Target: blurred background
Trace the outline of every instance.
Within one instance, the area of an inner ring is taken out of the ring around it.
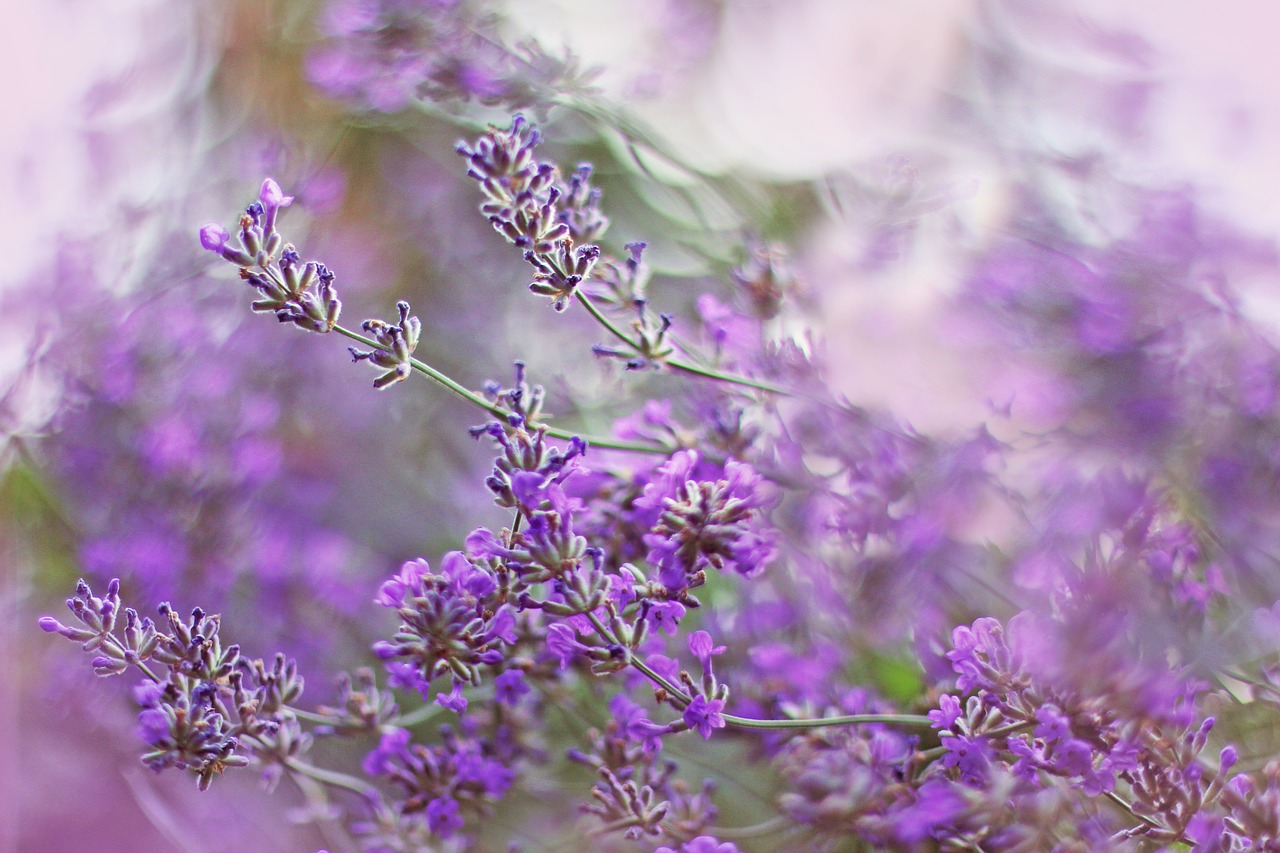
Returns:
[[[581,316],[556,317],[530,301],[521,259],[492,236],[453,144],[519,109],[543,122],[549,150],[562,162],[593,161],[616,242],[649,239],[654,301],[690,316],[698,293],[719,289],[752,238],[786,244],[806,308],[782,334],[826,338],[832,384],[856,402],[889,410],[918,429],[941,434],[983,423],[995,412],[1010,433],[1077,426],[1084,440],[1124,440],[1105,401],[1112,367],[1090,392],[1061,390],[1080,370],[1076,357],[1027,343],[1028,327],[973,318],[971,307],[1011,296],[974,291],[972,271],[1004,251],[1007,236],[1031,220],[1089,247],[1141,232],[1140,223],[1199,222],[1197,250],[1232,272],[1230,303],[1271,353],[1280,321],[1274,262],[1279,217],[1280,55],[1270,43],[1278,14],[1263,0],[1078,2],[1043,0],[511,0],[507,2],[208,2],[20,0],[0,38],[3,87],[0,308],[0,850],[315,851],[321,840],[285,819],[305,815],[293,791],[261,796],[254,778],[228,777],[207,794],[139,766],[126,685],[93,677],[73,649],[35,629],[38,615],[59,612],[76,579],[124,578],[126,601],[149,613],[160,600],[222,612],[226,632],[257,657],[285,648],[302,662],[312,703],[332,697],[336,672],[367,662],[369,642],[392,625],[370,600],[379,583],[406,559],[452,549],[473,526],[502,523],[478,483],[490,460],[465,434],[481,416],[421,383],[377,395],[337,341],[301,334],[248,312],[245,287],[198,247],[196,230],[209,220],[229,225],[268,175],[298,199],[283,221],[288,238],[336,270],[348,320],[391,315],[396,298],[408,298],[424,322],[422,355],[470,387],[507,378],[517,357],[549,388],[550,408],[600,431],[629,410],[610,393],[615,378],[585,354],[597,333]],[[444,24],[420,31],[385,24],[364,42],[371,14],[429,6]],[[1203,304],[1154,287],[1148,313],[1177,319]],[[1094,340],[1123,333],[1123,306],[1102,313]],[[502,66],[483,44],[506,44],[522,61]],[[1152,251],[1176,251],[1180,238],[1164,230]],[[1150,436],[1150,413],[1135,413],[1132,429]]]

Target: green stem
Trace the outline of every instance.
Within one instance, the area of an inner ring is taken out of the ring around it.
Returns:
[[[710,379],[788,397],[806,397],[806,395],[766,382],[745,377],[729,374],[713,369],[673,359],[667,359],[664,363],[669,367],[675,370]]]
[[[728,714],[721,714],[728,724],[743,728],[770,729],[814,728],[865,723],[882,723],[912,727],[927,727],[932,724],[927,716],[906,714],[859,714],[814,718],[779,719],[773,720],[746,718]]]
[[[621,331],[581,289],[575,289],[574,294],[577,299],[599,324],[631,349],[639,351],[638,344],[629,337],[625,332]]]
[[[329,725],[333,724],[333,718],[328,717],[291,706],[286,705],[285,708],[294,714],[297,718],[314,724]]]
[[[668,358],[662,361],[671,369],[715,380],[789,397],[803,396],[789,390],[766,382],[730,374],[675,359]],[[591,298],[579,288],[573,292],[578,301],[592,316],[598,323],[632,350],[639,351],[639,346],[633,339],[615,325],[594,302]]]
[[[415,358],[410,358],[409,363],[412,369],[426,376],[460,397],[499,418],[506,418],[510,413],[491,401],[474,392],[427,364]],[[573,431],[532,422],[528,426],[537,429],[545,429],[548,435],[565,440],[580,437],[591,447],[666,455],[670,452],[669,448],[654,444],[643,444],[593,436],[583,436]],[[380,349],[380,345],[371,339],[340,325],[334,325],[333,330],[372,349]]]
[[[343,829],[340,822],[328,815],[330,804],[324,787],[315,780],[301,773],[293,772],[288,776],[303,795],[314,817],[319,830],[325,842],[331,847],[346,848],[351,845],[351,840]]]
[[[431,704],[425,704],[412,711],[395,717],[388,721],[388,725],[406,728],[428,721],[445,712],[442,706]]]
[[[813,728],[864,723],[883,723],[906,726],[931,726],[928,716],[904,714],[860,714],[835,716],[819,718],[765,719],[748,718],[730,714],[721,714],[726,723],[739,728],[758,729],[782,729]],[[630,664],[669,693],[677,705],[686,706],[692,701],[689,696],[639,659],[631,657]],[[608,643],[617,644],[617,638],[612,635],[594,613],[586,613],[587,619],[600,636]]]
[[[673,370],[758,391],[811,402],[844,414],[864,415],[861,410],[842,404],[835,400],[751,378],[728,373],[712,368],[673,358],[665,358],[661,362]],[[619,329],[580,288],[574,292],[577,299],[598,323],[632,350],[638,353],[642,350],[626,333]]]
[[[1117,793],[1113,791],[1107,791],[1104,796],[1116,804],[1129,815],[1147,826],[1158,829],[1162,828],[1158,822],[1148,817],[1138,813],[1132,805]]]
[[[755,838],[773,834],[788,827],[790,820],[782,815],[770,819],[754,825],[743,827],[710,827],[705,830],[706,834],[722,839],[731,840],[738,840]]]
[[[289,770],[330,786],[342,788],[352,791],[368,799],[375,800],[380,797],[378,790],[373,786],[353,776],[323,769],[296,759],[284,759],[281,764]]]

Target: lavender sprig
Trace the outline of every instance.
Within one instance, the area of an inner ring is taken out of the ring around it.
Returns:
[[[166,603],[159,608],[169,633],[162,633],[150,618],[140,618],[132,608],[126,608],[123,638],[113,633],[120,608],[119,580],[110,581],[105,598],[96,597],[83,579],[67,606],[85,628],[70,627],[49,616],[39,620],[41,629],[83,643],[84,650],[101,652],[92,661],[95,673],[103,677],[122,674],[132,665],[147,677],[134,692],[140,707],[138,733],[149,747],[141,761],[155,771],[172,768],[192,771],[202,791],[227,769],[248,765],[252,756],[272,770],[271,783],[310,747],[310,738],[301,729],[289,704],[301,695],[303,684],[294,662],[279,654],[269,668],[262,660],[244,660],[237,645],[223,646],[219,637],[220,619],[195,608],[186,622]],[[148,662],[162,666],[163,678]]]
[[[542,137],[522,115],[516,115],[507,131],[494,127],[471,144],[459,142],[456,150],[468,160],[468,175],[477,180],[486,198],[480,207],[496,230],[525,253],[525,259],[536,269],[531,291],[551,298],[554,310],[563,311],[573,297],[621,344],[621,348],[598,345],[592,349],[599,355],[623,359],[629,369],[666,367],[683,372],[783,396],[804,396],[758,379],[733,375],[675,358],[675,348],[666,341],[673,319],[662,313],[654,320],[644,298],[631,299],[637,314],[630,335],[613,323],[581,288],[602,255],[595,245],[575,245],[575,241],[601,237],[609,221],[599,210],[600,193],[589,186],[590,166],[583,163],[566,184],[561,181],[559,169],[553,164],[535,161],[534,149]],[[636,267],[643,243],[628,244]],[[614,270],[628,269],[608,260],[604,264]],[[562,210],[560,199],[568,199]]]
[[[336,332],[368,348],[364,350],[349,348],[355,361],[367,361],[385,371],[374,381],[374,388],[385,389],[407,378],[415,370],[492,415],[503,415],[501,406],[470,390],[433,367],[413,357],[421,332],[421,322],[409,313],[408,302],[397,303],[400,318],[395,324],[373,318],[362,323],[363,335],[338,324],[341,307],[334,285],[335,276],[323,262],[302,262],[294,246],[285,244],[275,225],[279,209],[291,203],[273,179],[265,179],[257,201],[251,204],[242,218],[238,245],[232,245],[230,232],[215,223],[200,228],[200,245],[238,267],[241,278],[257,290],[261,297],[252,304],[254,312],[274,314],[282,322],[288,322],[303,330],[321,333]],[[663,447],[594,436],[590,441],[598,447],[642,453],[665,453]],[[546,426],[548,434],[567,439],[574,435],[567,430]]]

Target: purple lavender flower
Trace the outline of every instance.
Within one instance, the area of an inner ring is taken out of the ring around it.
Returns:
[[[709,739],[713,730],[725,727],[726,723],[721,713],[724,707],[724,701],[720,699],[709,699],[700,695],[695,697],[684,710],[682,716],[684,721],[690,728],[695,730],[705,739]]]
[[[514,640],[514,624],[508,606],[493,602],[496,585],[483,569],[471,563],[459,552],[452,552],[444,557],[442,574],[434,573],[424,559],[406,564],[397,576],[383,585],[377,600],[384,606],[395,608],[402,622],[393,639],[375,644],[374,651],[382,660],[393,663],[411,662],[420,680],[413,685],[421,690],[434,679],[447,674],[455,685],[479,683],[481,667],[502,661],[501,646]],[[400,671],[398,678],[413,678],[413,674]],[[449,701],[455,706],[461,703],[455,698]]]
[[[502,673],[495,678],[495,701],[508,706],[514,706],[520,701],[522,697],[530,693],[531,689],[522,671],[518,670],[509,670]]]
[[[776,503],[776,494],[749,465],[732,460],[725,464],[724,478],[714,482],[693,480],[691,476],[699,461],[695,451],[681,451],[658,470],[658,477],[646,486],[643,495],[634,502],[638,508],[657,512],[657,521],[643,540],[650,548],[647,559],[659,568],[659,580],[670,590],[679,591],[689,586],[692,577],[707,567],[731,571],[748,576],[758,575],[774,552],[773,534],[761,522],[761,513]]]

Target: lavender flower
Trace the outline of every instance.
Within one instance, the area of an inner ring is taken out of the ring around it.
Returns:
[[[294,662],[279,654],[270,669],[261,661],[242,660],[239,645],[222,646],[219,637],[220,619],[196,608],[185,623],[167,603],[159,608],[170,634],[161,633],[149,618],[140,618],[132,608],[124,609],[125,623],[121,636],[114,632],[121,605],[119,580],[110,581],[105,598],[96,597],[83,579],[66,605],[85,628],[70,627],[49,616],[38,621],[42,629],[82,643],[85,651],[98,651],[91,664],[99,676],[120,675],[133,666],[148,678],[134,692],[140,706],[137,733],[147,747],[141,762],[156,771],[172,768],[193,772],[202,791],[227,769],[249,765],[252,755],[269,768],[295,758],[307,750],[311,739],[303,734],[289,705],[301,695],[303,684]],[[163,666],[168,673],[162,680],[148,664]]]
[[[393,639],[375,644],[374,652],[384,661],[397,662],[404,660],[413,664],[412,683],[425,696],[428,685],[436,678],[448,674],[455,684],[479,684],[481,667],[498,663],[503,657],[500,646],[514,642],[514,617],[509,607],[496,602],[497,584],[488,572],[469,562],[461,552],[451,552],[444,557],[441,574],[435,574],[425,560],[406,563],[397,576],[384,584],[378,595],[378,603],[396,610],[402,622]]]
[[[378,347],[370,351],[361,351],[353,347],[349,348],[354,362],[366,360],[373,365],[387,370],[373,382],[375,389],[384,389],[408,377],[412,368],[412,356],[418,344],[421,327],[419,319],[409,315],[410,305],[402,301],[396,304],[400,320],[394,325],[378,320],[367,320],[361,325],[366,334],[371,335]]]

